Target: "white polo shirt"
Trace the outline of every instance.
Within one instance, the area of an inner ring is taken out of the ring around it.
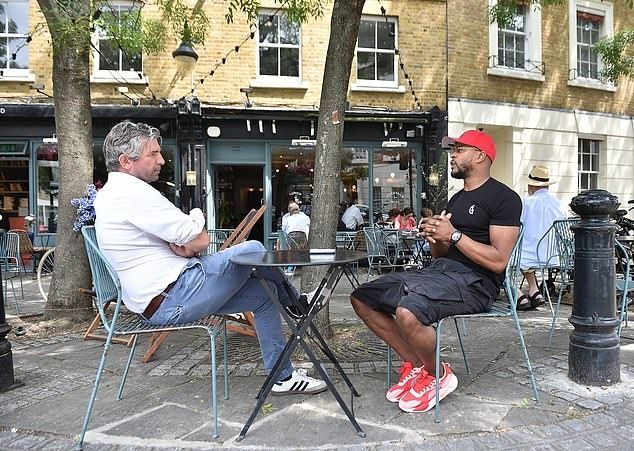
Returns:
[[[128,309],[136,313],[142,313],[153,298],[164,290],[169,284],[177,279],[189,259],[175,254],[169,247],[169,243],[182,245],[194,239],[203,229],[205,221],[203,214],[199,209],[194,209],[189,215],[182,212],[152,186],[140,179],[122,172],[109,172],[108,181],[102,189],[98,191],[94,203],[96,215],[95,228],[100,249],[106,258],[116,271],[121,283],[124,302]]]

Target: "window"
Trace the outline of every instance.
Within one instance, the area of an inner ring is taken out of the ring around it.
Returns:
[[[28,1],[24,0],[0,0],[0,79],[7,79],[34,80],[34,77],[29,74],[29,51],[27,43],[27,35],[29,26],[28,17]]]
[[[395,18],[375,17],[377,18],[363,17],[360,24],[356,55],[357,59],[357,86],[397,87],[397,63],[395,51],[397,44],[397,22]]]
[[[109,81],[121,81],[145,83],[145,80],[140,78],[138,74],[143,72],[143,60],[141,52],[133,53],[121,49],[119,44],[113,36],[109,36],[106,30],[97,28],[93,36],[93,45],[95,49],[93,57],[94,73],[93,82],[102,79]],[[111,2],[101,7],[101,19],[107,21],[112,21],[120,24],[124,21],[136,21],[140,13],[139,8],[134,2],[123,2]]]
[[[301,45],[300,26],[289,21],[284,13],[273,14],[266,12],[259,13],[258,26],[258,79],[267,79],[288,80],[297,83],[301,78]]]
[[[490,24],[489,35],[489,67],[487,73],[493,75],[542,81],[544,80],[544,65],[542,61],[541,22],[541,9],[527,4],[517,5],[517,10],[512,20],[501,28],[497,23]],[[490,0],[490,6],[496,5],[497,0]]]
[[[503,27],[498,29],[498,65],[507,67],[524,69],[526,65],[525,62],[525,56],[527,35],[526,30],[526,5],[518,5],[516,13],[511,22]]]
[[[569,6],[570,22],[569,26],[570,40],[569,56],[570,60],[569,78],[568,85],[608,90],[615,90],[613,83],[604,82],[601,75],[602,63],[600,58],[594,47],[600,40],[611,37],[613,33],[613,7],[611,3],[592,0],[571,1]]]
[[[601,140],[584,139],[580,138],[578,141],[578,190],[579,192],[590,189],[598,189],[598,182],[600,163],[600,152]]]

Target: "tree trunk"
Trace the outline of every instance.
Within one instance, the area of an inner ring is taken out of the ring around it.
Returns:
[[[87,184],[92,182],[93,172],[91,106],[89,60],[90,50],[89,3],[83,0],[65,1],[62,10],[56,3],[45,0],[37,0],[47,20],[53,45],[53,84],[56,128],[58,139],[58,156],[60,175],[58,202],[57,240],[54,271],[45,308],[45,319],[62,318],[73,321],[83,321],[94,316],[91,299],[79,293],[79,288],[90,288],[92,284],[89,266],[81,234],[72,230],[76,211],[70,202],[72,198],[85,196]],[[67,32],[70,26],[73,32]]]
[[[309,244],[311,248],[335,248],[336,227],[338,219],[340,175],[345,110],[351,69],[362,11],[365,0],[335,0],[332,14],[330,36],[322,85],[315,160],[314,187]],[[302,290],[307,291],[316,287],[327,270],[323,267],[304,268],[302,279]],[[333,335],[330,326],[328,305],[317,317],[317,325],[328,339]]]

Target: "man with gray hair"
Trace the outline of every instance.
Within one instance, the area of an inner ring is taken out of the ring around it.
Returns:
[[[265,292],[257,279],[250,276],[250,267],[234,265],[229,259],[240,254],[266,251],[258,241],[248,241],[214,254],[197,257],[198,253],[207,249],[209,240],[202,211],[196,208],[186,215],[149,184],[157,180],[162,166],[165,162],[161,153],[161,138],[158,130],[146,124],[124,121],[114,126],[105,139],[103,152],[109,174],[107,183],[97,194],[94,204],[96,213],[95,229],[101,251],[114,268],[121,281],[123,300],[128,309],[154,324],[188,323],[213,314],[226,314],[250,311],[254,313],[256,330],[266,370],[270,372],[285,346],[280,316],[273,302]],[[272,390],[273,394],[313,394],[326,390],[325,382],[306,376],[304,371],[296,370],[288,360]],[[290,304],[290,296],[284,276],[274,269],[263,269],[261,272],[273,291],[278,293],[283,304]]]

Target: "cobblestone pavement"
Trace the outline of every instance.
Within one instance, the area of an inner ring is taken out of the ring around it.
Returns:
[[[349,288],[342,284],[331,301],[331,316],[335,321],[333,348],[362,396],[354,401],[354,411],[368,437],[358,438],[332,396],[269,398],[244,441],[234,441],[254,404],[253,396],[265,377],[256,340],[234,335],[229,336],[230,399],[219,398],[220,439],[210,438],[210,416],[208,408],[209,358],[206,337],[197,333],[172,334],[147,365],[134,359],[122,401],[113,401],[128,349],[116,344],[111,350],[85,445],[86,450],[187,449],[412,449],[512,449],[576,450],[603,448],[630,449],[634,419],[634,333],[626,327],[621,345],[621,382],[607,387],[586,387],[569,381],[567,355],[570,307],[564,305],[551,352],[545,349],[550,317],[548,309],[521,313],[522,325],[540,391],[541,405],[536,407],[511,322],[503,319],[467,323],[465,343],[472,372],[467,375],[455,332],[448,326],[443,333],[443,356],[452,365],[460,381],[458,389],[442,402],[442,423],[434,423],[432,413],[406,414],[384,399],[386,369],[385,346],[359,324],[346,299]],[[16,375],[25,385],[0,395],[0,449],[68,450],[74,448],[103,344],[97,341],[83,341],[80,333],[62,334],[44,339],[30,337],[28,333],[22,337],[11,336]],[[330,362],[325,364],[345,399],[347,391]],[[313,370],[300,353],[295,353],[296,366]],[[27,302],[37,312],[38,301]]]

